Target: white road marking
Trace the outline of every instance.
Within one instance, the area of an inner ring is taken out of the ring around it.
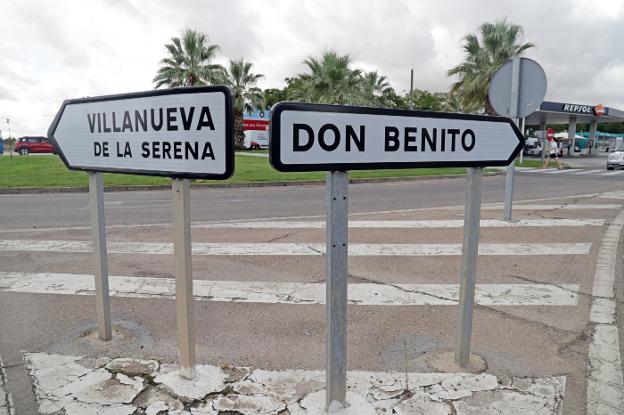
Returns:
[[[312,228],[325,229],[325,221],[247,221],[243,222],[217,223],[196,223],[193,228],[212,228],[227,229],[232,228],[241,229],[305,229]],[[567,226],[571,227],[584,226],[601,226],[605,224],[605,219],[523,219],[511,222],[493,219],[484,219],[480,221],[480,227],[562,227]],[[398,220],[394,221],[349,221],[349,228],[461,228],[465,225],[463,220],[435,220],[401,221]]]
[[[274,304],[325,304],[325,283],[266,282],[258,281],[219,281],[193,280],[193,287],[195,299],[222,302],[265,303]],[[360,305],[456,305],[459,294],[459,284],[408,284],[358,283],[349,285],[349,303]],[[478,304],[492,306],[574,306],[578,304],[578,284],[553,285],[549,284],[477,284],[475,300]],[[78,295],[94,295],[94,279],[92,275],[81,274],[7,272],[0,272],[0,291],[22,293]],[[108,276],[111,296],[135,298],[172,298],[175,294],[174,278],[167,278]]]
[[[570,173],[582,170],[583,169],[560,169],[562,170],[558,170],[545,172],[543,173],[550,174],[555,174]]]
[[[348,214],[350,217],[367,215],[399,213],[422,212],[434,210],[463,210],[465,205],[454,205],[450,206],[442,206],[418,208],[353,212]],[[12,229],[8,228],[0,229],[0,233],[4,233],[8,232],[13,233],[78,230],[90,230],[91,226],[69,226],[65,227],[19,228]],[[325,215],[300,215],[296,216],[267,217],[259,218],[214,221],[214,223],[221,223],[264,220],[316,219],[325,217]],[[579,199],[597,197],[603,195],[602,193],[592,193],[588,194],[579,194],[571,196],[563,196],[532,199],[527,199],[515,201],[516,204],[521,203],[540,202],[564,199],[572,197]],[[120,229],[154,227],[171,227],[171,222],[132,224],[107,225],[107,229]],[[499,203],[482,204],[482,210],[503,209],[503,204]],[[24,194],[18,195],[10,194],[0,195],[0,198],[13,197],[32,197],[39,195]],[[595,209],[619,209],[622,205],[599,205],[605,207],[595,207]],[[528,207],[532,206],[572,206],[570,205],[524,205]],[[600,206],[598,205],[575,205],[584,210],[586,206]],[[222,189],[211,189],[211,192],[218,192]],[[518,207],[514,206],[515,209],[523,209],[522,204]],[[358,186],[365,186],[368,184],[358,184]],[[195,223],[206,223],[204,222],[192,222]],[[391,182],[386,185],[393,185]]]
[[[523,173],[543,173],[552,171],[556,171],[559,169],[553,168],[549,168],[545,169],[538,169],[526,171],[523,171]]]
[[[574,173],[572,174],[579,175],[583,175],[592,174],[604,171],[601,169],[596,169],[594,170],[586,170]]]
[[[524,205],[520,204],[515,204],[513,208],[515,210],[556,210],[560,209],[565,210],[612,210],[619,209],[623,206],[620,204],[526,204]],[[503,209],[504,205],[500,204],[484,205],[481,210],[486,210]]]
[[[614,191],[610,192],[607,192],[603,193],[598,196],[599,198],[608,199],[624,199],[624,191]]]
[[[602,176],[613,176],[617,175],[624,174],[624,170],[615,170],[617,171],[609,172],[607,172],[600,175]]]
[[[615,293],[616,265],[618,261],[618,245],[624,225],[624,210],[614,220],[605,233],[599,249],[592,292],[592,302],[590,312],[590,320],[594,325],[594,332],[589,348],[589,376],[587,388],[587,413],[593,415],[612,413],[619,413],[624,407],[624,377],[622,371],[622,362],[620,352],[618,322],[616,318],[616,297]]]
[[[325,243],[193,243],[193,255],[246,256],[268,255],[273,256],[290,256],[294,255],[309,256],[323,255],[325,251]],[[420,256],[461,255],[462,244],[349,244],[349,256]],[[591,248],[591,243],[526,243],[492,244],[483,243],[479,248],[479,255],[583,255],[588,254]],[[64,253],[91,252],[91,241],[61,240],[0,240],[0,251],[41,252],[59,252]],[[122,242],[109,242],[107,245],[109,254],[173,254],[173,245],[169,243]]]
[[[181,378],[178,366],[155,361],[97,356],[86,357],[41,353],[24,353],[24,360],[31,376],[40,411],[45,413],[62,412],[68,415],[99,414],[164,413],[185,413],[177,398],[193,406],[193,414],[212,414],[227,412],[262,414],[289,413],[295,415],[317,415],[324,412],[325,371],[319,370],[265,370],[249,367],[197,365],[195,380]],[[560,414],[565,392],[566,376],[548,376],[531,378],[510,376],[500,379],[488,373],[417,373],[406,370],[398,372],[347,371],[347,398],[350,404],[349,410],[336,412],[342,414],[450,414],[485,413]],[[142,377],[135,376],[125,368],[147,367],[149,377],[159,394],[159,401],[135,398],[146,384]],[[104,406],[112,400],[120,401],[124,403]],[[116,375],[106,369],[115,367]]]

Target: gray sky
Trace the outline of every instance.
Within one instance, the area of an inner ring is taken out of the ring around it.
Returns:
[[[284,78],[304,71],[303,59],[329,49],[351,54],[357,66],[385,74],[398,92],[409,89],[409,69],[415,69],[415,88],[446,92],[451,81],[445,73],[462,60],[461,39],[484,22],[504,18],[524,27],[525,40],[537,44],[526,56],[536,59],[546,69],[549,85],[546,99],[586,104],[599,104],[624,109],[624,0],[526,0],[520,1],[452,0],[385,0],[296,0],[221,0],[57,0],[53,1],[3,0],[0,28],[0,128],[7,137],[6,117],[11,119],[11,135],[45,134],[52,119],[64,99],[146,90],[150,89],[160,59],[165,56],[164,44],[188,27],[205,32],[211,42],[221,46],[217,62],[226,63],[227,59],[242,57],[253,62],[255,71],[265,75],[261,87],[282,87]]]

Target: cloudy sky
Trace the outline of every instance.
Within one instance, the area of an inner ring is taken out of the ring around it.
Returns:
[[[52,118],[64,99],[152,89],[158,62],[165,55],[164,44],[188,27],[205,32],[211,42],[221,46],[218,62],[225,63],[230,58],[242,57],[253,62],[255,71],[265,75],[261,87],[282,87],[284,78],[304,71],[302,60],[328,49],[351,55],[357,66],[385,74],[398,92],[409,89],[409,68],[415,69],[415,88],[446,92],[451,81],[444,73],[462,60],[461,39],[484,22],[505,18],[524,27],[525,39],[537,45],[525,55],[537,60],[545,68],[549,84],[546,99],[585,104],[599,104],[624,109],[624,0],[426,0],[254,0],[146,0],[2,0],[0,19],[0,131],[7,138],[9,117],[12,135],[45,134]]]

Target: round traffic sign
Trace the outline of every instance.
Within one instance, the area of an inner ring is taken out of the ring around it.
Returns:
[[[520,58],[520,69],[518,91],[518,108],[517,118],[523,118],[530,114],[539,108],[545,96],[547,87],[547,82],[545,73],[543,69],[538,63],[531,59],[527,58]],[[504,116],[512,116],[511,109],[512,78],[513,60],[510,60],[501,66],[491,79],[488,91],[488,97],[490,104],[497,114]]]

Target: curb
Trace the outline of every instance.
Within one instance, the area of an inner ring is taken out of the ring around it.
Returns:
[[[190,188],[197,189],[210,189],[215,188],[219,189],[230,188],[251,188],[318,185],[325,185],[325,180],[311,180],[309,181],[290,181],[268,182],[233,183],[229,184],[204,184],[192,183]],[[58,193],[86,193],[89,191],[88,187],[55,187],[45,188],[23,187],[17,187],[13,188],[0,188],[0,195],[5,194],[35,194]],[[349,179],[350,184],[394,182],[417,181],[425,181],[443,179],[454,179],[466,177],[464,174],[446,174],[444,175],[418,176],[406,177],[375,178]],[[105,186],[104,191],[109,192],[168,190],[172,187],[169,185],[123,185],[121,186]],[[483,176],[493,176],[502,175],[502,171],[484,173]]]

